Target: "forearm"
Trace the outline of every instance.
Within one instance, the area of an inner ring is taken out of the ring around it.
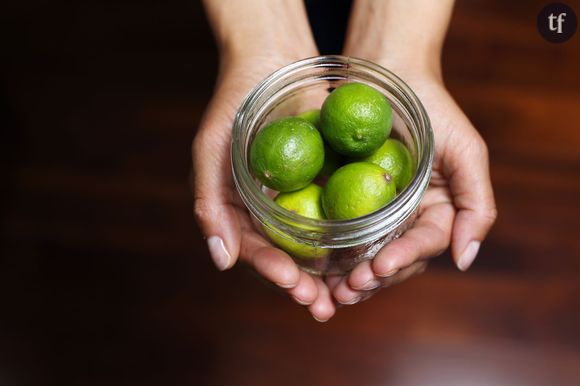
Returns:
[[[314,55],[316,50],[303,2],[299,0],[246,0],[242,1],[230,0],[204,0],[205,8],[217,42],[222,55],[247,56],[258,56],[279,55],[281,51],[287,55],[299,57],[306,55]]]
[[[440,77],[440,59],[442,47],[451,16],[454,0],[386,0],[382,1],[370,0],[356,0],[351,13],[345,49],[345,53],[351,55],[360,55],[364,54],[383,59],[385,65],[406,66],[421,71],[428,71]]]

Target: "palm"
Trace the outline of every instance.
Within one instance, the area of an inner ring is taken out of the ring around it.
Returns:
[[[249,214],[236,192],[231,173],[230,156],[231,129],[236,111],[245,95],[262,79],[285,64],[292,62],[294,57],[269,57],[256,57],[236,63],[230,63],[219,77],[218,86],[195,139],[192,153],[195,173],[195,207],[197,218],[207,234],[215,234],[218,226],[222,232],[227,232],[226,238],[230,241],[226,246],[232,259],[222,268],[229,268],[234,264],[237,257],[254,268],[259,274],[284,289],[301,304],[309,305],[309,310],[317,320],[328,320],[334,312],[334,306],[328,288],[321,279],[302,272],[287,254],[275,248],[256,231]]]

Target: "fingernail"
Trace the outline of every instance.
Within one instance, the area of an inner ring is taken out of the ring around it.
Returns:
[[[273,283],[280,287],[284,289],[290,289],[295,287],[296,285],[296,283],[292,283],[288,284],[289,283],[283,283],[275,282]]]
[[[320,319],[313,315],[312,315],[313,317],[317,322],[324,323],[328,321],[328,319]]]
[[[223,241],[220,237],[216,236],[210,236],[207,240],[209,250],[212,258],[217,268],[221,271],[228,269],[230,266],[231,260],[231,256],[226,249]]]
[[[307,302],[302,300],[295,296],[293,296],[293,298],[298,304],[303,305],[310,305],[311,303],[312,302]]]
[[[471,265],[475,259],[479,250],[480,246],[480,242],[474,240],[469,243],[463,252],[459,259],[457,264],[458,268],[462,271],[466,271]]]
[[[383,277],[383,278],[392,276],[398,272],[400,270],[397,268],[395,269],[393,269],[383,274],[378,274],[374,273],[378,276]]]
[[[344,302],[339,302],[345,305],[351,305],[355,304],[359,302],[361,298],[361,296],[355,296],[355,297],[348,301]]]
[[[370,290],[375,289],[380,286],[381,283],[377,280],[375,279],[371,279],[365,283],[360,289],[363,290]]]

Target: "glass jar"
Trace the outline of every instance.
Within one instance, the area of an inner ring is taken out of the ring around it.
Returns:
[[[273,238],[278,245],[290,244],[303,246],[302,250],[313,252],[308,256],[292,256],[300,268],[313,274],[324,275],[343,274],[351,270],[359,263],[373,258],[385,244],[397,238],[413,224],[420,202],[429,184],[433,159],[434,143],[430,122],[422,104],[413,92],[401,79],[381,66],[364,60],[340,56],[319,56],[292,63],[276,71],[256,86],[245,98],[235,118],[233,127],[231,155],[234,181],[240,196],[253,217],[255,229],[264,236],[275,234]],[[365,216],[349,220],[319,220],[302,217],[277,205],[271,198],[276,194],[262,185],[251,173],[249,163],[249,149],[255,135],[266,123],[283,116],[293,115],[314,108],[320,108],[325,97],[335,88],[346,82],[359,82],[373,87],[384,94],[393,107],[393,128],[390,136],[404,142],[415,159],[416,170],[412,181],[386,206]]]

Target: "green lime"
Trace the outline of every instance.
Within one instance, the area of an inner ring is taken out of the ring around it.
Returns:
[[[321,203],[321,198],[323,189],[319,186],[313,183],[311,183],[304,188],[293,192],[279,193],[274,200],[278,205],[290,211],[302,216],[315,219],[321,219],[325,218]]]
[[[285,193],[280,193],[274,200],[278,205],[299,215],[310,218],[317,219],[323,219],[325,218],[321,203],[322,188],[315,184],[310,184],[306,187],[297,191]],[[330,252],[326,249],[305,244],[294,240],[280,231],[264,227],[265,232],[274,243],[292,256],[302,258],[319,258],[325,256]]]
[[[320,109],[313,109],[301,113],[296,116],[309,122],[315,126],[318,130],[320,127]]]
[[[294,117],[288,117],[273,121],[261,129],[256,135],[251,145],[250,154],[250,162],[253,173],[264,185],[272,189],[282,192],[294,191],[303,188],[313,180],[322,168],[324,161],[324,146],[322,138],[317,129],[310,123],[302,119]]]
[[[392,177],[380,166],[367,162],[354,162],[339,168],[329,179],[324,188],[322,199],[322,206],[328,219],[350,219],[366,215],[379,209],[391,201],[396,196],[396,188]]]
[[[400,191],[404,189],[411,180],[414,174],[414,161],[412,155],[403,143],[395,139],[389,138],[374,152],[366,158],[361,159],[361,161],[371,162],[384,168],[392,177],[396,184],[397,190]]]
[[[386,98],[382,93],[371,87],[360,83],[346,83],[334,90],[325,100],[322,107],[320,117],[320,127],[324,138],[335,151],[346,156],[359,157],[367,156],[379,147],[389,136],[392,126],[392,109]]]

